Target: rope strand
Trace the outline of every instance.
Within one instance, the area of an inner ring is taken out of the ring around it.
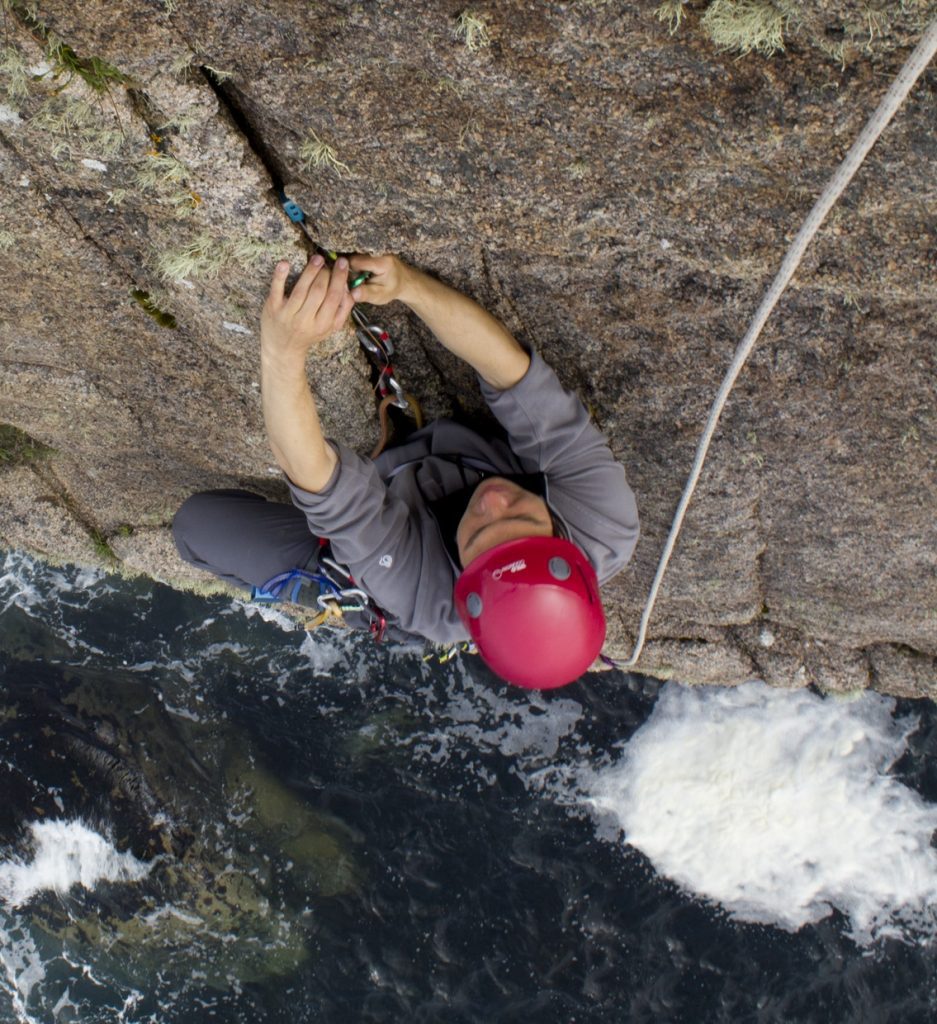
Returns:
[[[730,393],[767,320],[797,269],[808,246],[825,219],[908,94],[937,51],[937,18],[928,27],[860,135],[839,166],[807,217],[789,249],[775,278],[738,347],[711,409],[707,423],[698,445],[695,459],[674,518],[642,616],[633,655],[621,667],[630,668],[635,666],[642,652],[651,615],[689,504],[697,485],[717,424]]]

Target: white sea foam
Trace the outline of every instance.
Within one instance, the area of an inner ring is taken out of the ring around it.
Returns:
[[[301,646],[301,653],[308,661],[308,665],[314,675],[321,677],[330,677],[339,665],[348,660],[350,653],[349,637],[340,637],[323,630],[316,633],[306,633]]]
[[[521,782],[530,789],[546,793],[565,803],[564,793],[570,784],[566,774],[553,771],[558,759],[562,760],[561,748],[573,739],[583,713],[582,705],[576,700],[516,688],[494,689],[488,680],[478,681],[473,676],[474,661],[458,658],[445,665],[446,685],[444,689],[432,687],[420,693],[432,722],[430,729],[411,731],[397,741],[420,760],[439,766],[455,761],[465,766],[464,785],[484,790],[497,781],[485,759],[494,751],[511,761]],[[428,681],[440,675],[440,665],[423,665]]]
[[[41,590],[32,579],[28,579],[23,569],[26,564],[26,557],[13,552],[6,552],[0,565],[0,614],[12,607],[19,607],[28,610],[41,603],[45,598]]]
[[[886,772],[903,753],[916,721],[893,718],[894,701],[870,693],[851,701],[823,699],[806,691],[776,691],[756,682],[733,689],[664,687],[650,720],[629,740],[616,764],[580,778],[591,806],[603,822],[605,838],[624,838],[648,856],[657,870],[690,891],[718,902],[738,919],[774,924],[793,931],[838,909],[848,917],[853,939],[863,945],[886,935],[931,942],[937,935],[937,852],[929,845],[937,825],[937,809]]]
[[[138,860],[129,852],[121,853],[106,839],[79,821],[60,821],[37,821],[30,825],[32,861],[13,859],[0,864],[0,901],[9,908],[22,906],[36,894],[43,891],[66,892],[76,884],[91,890],[101,880],[137,882],[148,874],[151,865]]]
[[[296,620],[292,618],[275,605],[270,605],[251,602],[245,599],[235,598],[232,602],[232,608],[243,612],[248,619],[256,616],[266,622],[277,625],[285,632],[294,632],[297,628]]]
[[[28,1011],[31,996],[35,988],[43,982],[46,974],[42,959],[33,939],[18,918],[8,919],[0,912],[0,991],[6,995],[17,1021],[23,1024],[36,1024],[36,1020]]]
[[[15,606],[30,615],[48,618],[50,609],[58,605],[84,607],[91,597],[99,597],[115,590],[103,571],[89,568],[78,569],[74,567],[64,569],[48,565],[19,551],[0,552],[0,614]]]

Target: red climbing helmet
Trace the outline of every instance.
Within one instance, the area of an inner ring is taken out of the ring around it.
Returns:
[[[485,661],[495,672],[513,684],[530,689],[550,689],[566,685],[584,673],[598,656],[605,639],[606,625],[595,571],[581,550],[568,540],[552,537],[527,537],[496,545],[472,561],[457,580],[454,593],[456,609]]]

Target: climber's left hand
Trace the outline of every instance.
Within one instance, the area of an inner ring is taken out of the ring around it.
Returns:
[[[261,344],[265,354],[304,360],[309,351],[341,328],[345,323],[355,303],[347,287],[348,261],[341,257],[330,271],[321,255],[313,254],[288,296],[285,291],[290,265],[284,260],[276,265],[268,295],[261,316]]]

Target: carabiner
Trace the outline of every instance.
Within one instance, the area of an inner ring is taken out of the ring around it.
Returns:
[[[386,381],[388,386],[394,393],[396,397],[393,404],[397,407],[405,410],[409,410],[410,404],[402,387],[392,373],[386,375]]]

